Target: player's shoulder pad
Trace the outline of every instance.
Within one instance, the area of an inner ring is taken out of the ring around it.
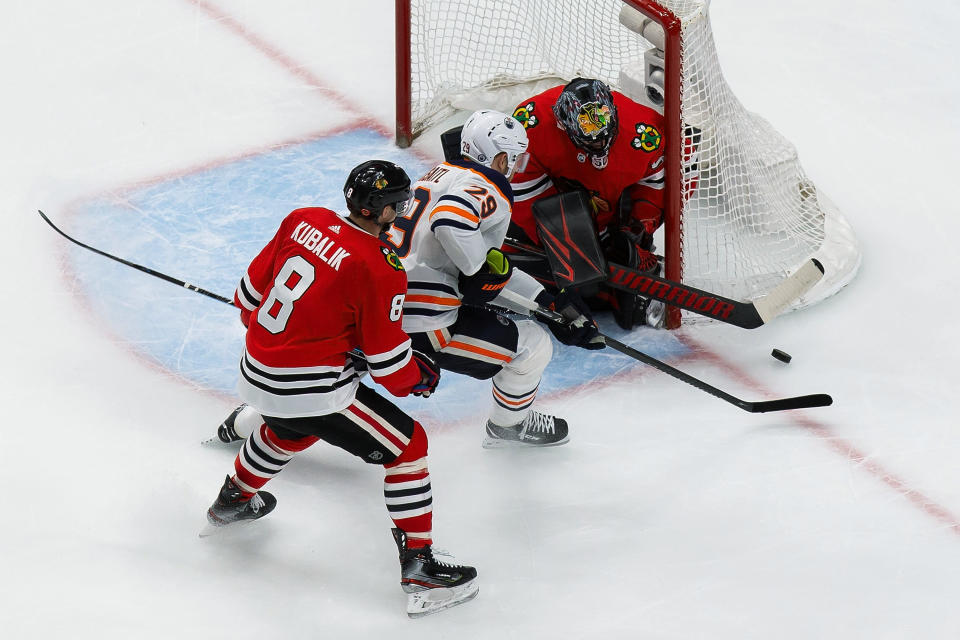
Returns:
[[[472,161],[464,159],[450,162],[449,164],[472,172],[482,178],[483,181],[496,188],[500,193],[512,206],[514,201],[513,189],[506,176],[493,169]]]

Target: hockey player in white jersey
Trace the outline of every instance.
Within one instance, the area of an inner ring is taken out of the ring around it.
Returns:
[[[566,325],[546,324],[561,342],[594,350],[604,347],[587,307],[575,294],[563,292],[554,297],[529,275],[513,267],[500,250],[510,223],[513,195],[509,179],[515,171],[523,171],[527,158],[527,136],[523,126],[509,115],[485,109],[471,115],[461,131],[461,161],[444,162],[431,170],[412,186],[413,199],[404,215],[396,218],[389,237],[408,274],[408,290],[403,306],[403,330],[411,336],[414,347],[433,356],[441,368],[479,379],[492,379],[493,407],[487,422],[483,447],[561,445],[569,440],[567,421],[532,409],[542,374],[552,355],[552,344],[544,327],[530,319],[514,320],[485,307],[487,303],[528,314],[498,294],[504,289],[548,308],[563,310],[580,321]]]
[[[552,344],[544,328],[529,318],[516,320],[483,307],[489,303],[527,314],[528,310],[498,296],[502,289],[577,318],[566,325],[546,324],[561,343],[595,350],[604,347],[588,309],[576,294],[563,291],[554,297],[529,275],[513,267],[500,250],[511,219],[513,194],[509,179],[515,172],[522,172],[526,161],[527,135],[522,125],[507,114],[486,110],[473,113],[461,131],[462,160],[439,164],[412,186],[412,199],[404,214],[395,219],[388,239],[407,271],[408,291],[404,301],[402,327],[411,337],[414,348],[432,356],[442,369],[481,379],[492,379],[493,407],[487,422],[483,447],[562,445],[569,440],[567,421],[532,409],[542,373],[552,357]],[[242,439],[261,425],[262,418],[252,407],[240,406],[218,427],[218,440],[227,443]]]

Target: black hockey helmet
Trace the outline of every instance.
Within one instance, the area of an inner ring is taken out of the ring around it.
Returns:
[[[553,108],[556,118],[566,131],[572,142],[579,148],[587,152],[594,160],[594,164],[605,166],[607,153],[615,138],[618,130],[617,113],[610,88],[603,81],[577,77],[564,87]]]
[[[353,214],[369,217],[377,218],[384,207],[393,205],[398,215],[402,214],[411,195],[411,179],[401,167],[391,162],[382,160],[370,160],[355,167],[350,173],[344,186],[344,193],[349,211]]]

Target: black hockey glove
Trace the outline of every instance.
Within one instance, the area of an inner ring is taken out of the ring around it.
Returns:
[[[479,305],[489,302],[496,298],[511,276],[513,268],[506,256],[499,250],[494,248],[488,251],[486,261],[476,273],[469,276],[461,274],[459,278],[459,290],[465,303]]]
[[[557,321],[538,317],[561,343],[590,350],[602,349],[605,345],[589,309],[577,293],[573,291],[561,290],[555,297],[544,291],[537,296],[536,301],[541,306],[561,314],[566,318],[566,322],[562,323]]]
[[[421,382],[414,386],[411,392],[415,396],[429,397],[439,384],[441,370],[439,366],[431,357],[424,353],[416,350],[412,350],[412,358],[419,368],[421,373]]]

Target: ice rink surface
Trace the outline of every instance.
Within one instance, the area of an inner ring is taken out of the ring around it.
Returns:
[[[198,446],[237,402],[231,394],[242,331],[233,309],[70,246],[38,219],[38,207],[83,241],[226,295],[284,214],[306,204],[334,206],[348,168],[371,155],[398,160],[414,174],[435,160],[427,146],[410,152],[393,148],[393,2],[207,1],[7,3],[0,24],[2,226],[4,429],[0,465],[5,498],[0,533],[0,634],[5,638],[631,638],[948,639],[960,637],[960,442],[956,277],[960,218],[952,169],[960,104],[955,48],[960,6],[941,0],[910,11],[894,2],[716,0],[711,15],[722,66],[737,97],[796,144],[806,173],[840,206],[862,243],[863,265],[853,284],[826,302],[751,332],[714,324],[630,335],[630,342],[738,396],[753,400],[816,392],[833,394],[834,407],[753,416],[616,354],[558,350],[544,383],[541,407],[569,418],[573,439],[564,447],[539,451],[487,451],[479,447],[489,385],[448,374],[435,398],[401,403],[424,422],[430,436],[436,543],[479,569],[481,589],[476,601],[423,620],[407,620],[379,470],[322,444],[297,457],[268,488],[280,499],[275,514],[242,531],[200,541],[203,514],[232,465],[234,450]],[[768,356],[774,346],[795,356],[788,366]]]

